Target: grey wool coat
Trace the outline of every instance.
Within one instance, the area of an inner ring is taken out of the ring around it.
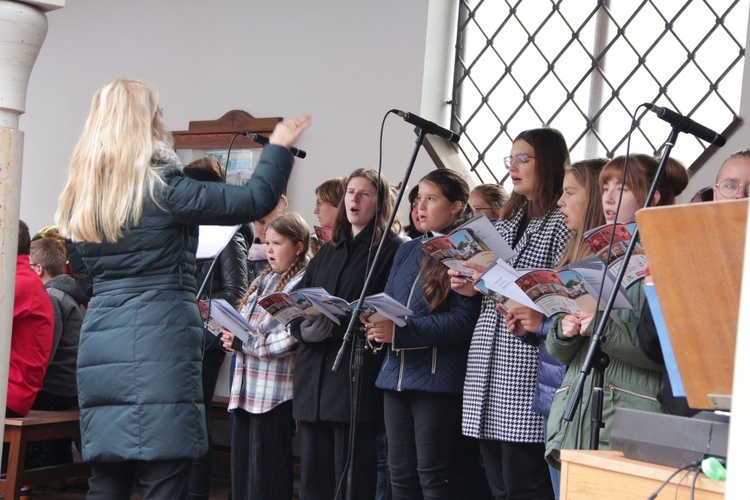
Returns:
[[[160,157],[154,164],[167,186],[156,193],[157,206],[148,196],[141,221],[114,243],[77,243],[70,258],[74,273],[82,284],[93,284],[93,295],[81,330],[77,372],[81,415],[82,453],[84,460],[102,462],[167,460],[197,458],[208,451],[201,383],[201,367],[204,333],[196,299],[195,258],[199,225],[234,225],[261,218],[275,207],[291,172],[293,157],[286,148],[267,144],[253,177],[243,186],[195,181],[184,176],[173,152]]]

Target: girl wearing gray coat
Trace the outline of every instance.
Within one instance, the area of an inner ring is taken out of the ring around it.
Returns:
[[[139,472],[144,498],[186,498],[191,460],[208,452],[201,384],[201,361],[204,331],[196,301],[195,260],[198,224],[235,225],[261,217],[275,207],[290,173],[293,160],[288,148],[310,124],[310,117],[301,116],[279,123],[271,136],[253,177],[243,186],[199,182],[184,176],[165,129],[157,91],[143,82],[118,78],[96,91],[84,130],[72,157],[68,182],[60,198],[57,223],[76,251],[69,257],[76,277],[93,285],[93,294],[81,332],[78,362],[78,380],[83,459],[92,463],[88,499],[129,499]]]

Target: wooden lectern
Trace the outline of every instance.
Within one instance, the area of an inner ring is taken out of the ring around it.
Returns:
[[[738,200],[642,209],[636,213],[636,218],[644,248],[686,393],[689,406],[697,409],[730,410],[746,227],[748,210],[748,200]]]

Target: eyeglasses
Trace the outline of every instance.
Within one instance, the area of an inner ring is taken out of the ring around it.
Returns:
[[[715,185],[718,189],[722,197],[727,198],[734,198],[743,186],[741,184],[734,181],[726,181]],[[744,191],[745,197],[750,197],[750,184],[744,186]]]
[[[530,159],[534,159],[536,157],[531,155],[523,154],[518,154],[520,155],[505,157],[504,159],[504,163],[507,169],[508,169],[515,163],[517,167],[521,167],[528,163]]]
[[[326,201],[316,201],[315,205],[315,209],[319,209],[325,205],[329,205],[335,208],[337,208],[336,205]]]
[[[33,267],[39,266],[43,269],[46,270],[46,267],[40,263],[30,262],[30,266]]]

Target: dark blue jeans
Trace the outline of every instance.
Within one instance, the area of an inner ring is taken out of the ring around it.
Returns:
[[[456,497],[451,458],[459,439],[461,430],[461,395],[419,392],[403,392],[385,391],[384,404],[384,412],[388,443],[388,455],[393,499],[452,499]]]

